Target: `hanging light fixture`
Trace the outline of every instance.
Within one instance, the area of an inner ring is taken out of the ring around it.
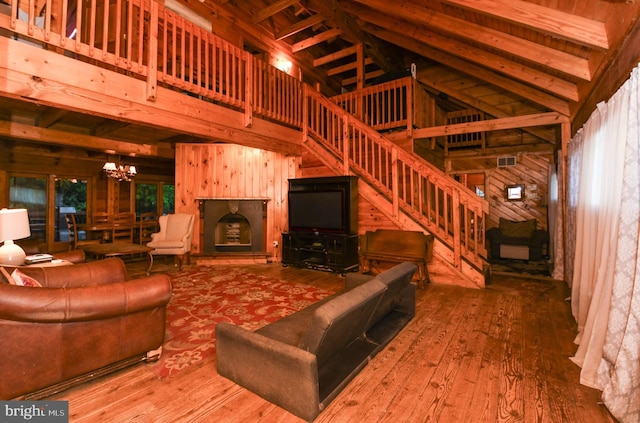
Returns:
[[[136,176],[137,172],[136,167],[132,165],[126,165],[119,161],[117,162],[112,162],[108,161],[103,165],[103,170],[107,176],[107,177],[117,179],[120,181],[124,181],[129,182]]]

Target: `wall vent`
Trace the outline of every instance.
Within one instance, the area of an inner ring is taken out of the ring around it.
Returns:
[[[502,157],[498,157],[497,160],[497,167],[506,167],[515,166],[516,164],[516,156],[506,156]]]

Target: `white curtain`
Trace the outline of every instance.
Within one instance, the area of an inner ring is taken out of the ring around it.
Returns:
[[[639,68],[635,68],[628,82],[606,103],[601,103],[585,125],[570,142],[567,172],[568,183],[567,202],[567,272],[570,276],[572,313],[578,324],[578,349],[572,360],[581,367],[581,383],[602,390],[604,403],[620,422],[640,422],[640,239],[638,235],[640,213],[640,139],[638,93]]]
[[[549,248],[553,266],[552,271],[552,278],[559,280],[564,280],[564,252],[564,236],[562,228],[564,223],[563,212],[564,197],[563,180],[563,167],[562,152],[558,150],[556,164],[550,164],[549,169],[549,194],[548,211],[550,242]]]

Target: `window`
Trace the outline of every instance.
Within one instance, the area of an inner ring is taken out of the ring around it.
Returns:
[[[144,213],[151,212],[158,213],[158,188],[157,184],[136,183],[135,189],[136,191],[135,210],[138,217]]]
[[[68,230],[65,215],[68,214],[75,214],[77,222],[82,223],[86,222],[87,202],[87,181],[79,180],[75,178],[55,178],[55,207],[54,242],[63,242],[69,240]]]
[[[163,213],[166,214],[175,213],[175,185],[171,184],[172,185],[163,185]]]
[[[175,209],[175,185],[171,184],[157,183],[141,183],[135,182],[135,209],[137,217],[146,212],[155,212],[160,215],[174,213]]]
[[[41,243],[60,242],[68,242],[68,230],[65,218],[65,213],[75,213],[79,221],[84,221],[86,215],[89,186],[88,181],[70,177],[56,177],[50,175],[46,176],[11,176],[9,184],[10,208],[26,208],[28,212],[31,230],[31,239],[38,239]],[[49,219],[55,220],[51,226]],[[47,233],[48,229],[54,233]]]
[[[37,239],[44,243],[46,239],[47,207],[47,179],[43,177],[11,177],[9,187],[10,202],[9,208],[24,208],[28,211],[31,233],[30,239]]]

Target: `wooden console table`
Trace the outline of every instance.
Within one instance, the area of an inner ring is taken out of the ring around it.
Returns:
[[[432,259],[434,238],[433,234],[425,234],[419,231],[388,230],[382,229],[374,231],[367,231],[361,238],[359,254],[362,256],[363,264],[363,273],[370,271],[372,260],[400,263],[406,261],[415,263],[418,267],[419,286],[424,289],[425,283],[429,282],[429,277],[427,265]]]

